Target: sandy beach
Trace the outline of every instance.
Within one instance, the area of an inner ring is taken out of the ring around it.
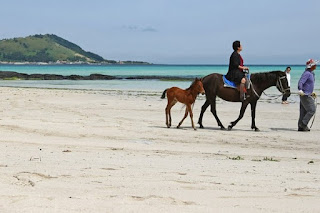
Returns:
[[[173,128],[166,128],[164,109],[167,101],[160,99],[161,93],[149,91],[123,91],[111,90],[103,91],[21,88],[2,87],[0,99],[0,212],[242,212],[320,212],[320,118],[318,112],[311,132],[297,132],[297,124],[299,109],[298,101],[285,106],[279,103],[258,102],[256,124],[262,130],[256,133],[250,129],[251,120],[249,107],[244,117],[231,131],[220,131],[216,123],[208,108],[202,124],[207,128],[194,131],[191,127],[189,116],[179,129],[174,128],[183,117],[184,109],[178,103],[172,110]],[[225,126],[238,117],[240,103],[230,103],[219,100],[217,106],[218,115]],[[194,120],[197,121],[204,97],[200,96],[194,106]]]

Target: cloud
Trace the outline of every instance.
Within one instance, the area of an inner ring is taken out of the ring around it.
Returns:
[[[141,30],[144,32],[157,32],[157,30],[155,28],[151,27],[146,27]]]
[[[134,31],[141,32],[157,32],[157,28],[156,30],[155,28],[151,26],[143,27],[135,25],[123,25],[121,28],[124,30]]]

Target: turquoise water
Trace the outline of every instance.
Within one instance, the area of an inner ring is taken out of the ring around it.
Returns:
[[[96,73],[121,77],[136,76],[167,76],[190,77],[202,77],[212,73],[226,73],[228,69],[228,65],[0,65],[0,71],[13,71],[22,73],[33,74],[37,73],[46,74],[52,74],[69,75],[73,74],[86,76],[95,73]],[[5,81],[0,81],[0,86],[29,87],[60,88],[83,89],[101,89],[146,90],[150,90],[161,91],[166,88],[174,86],[185,88],[190,85],[190,81],[172,81],[150,80],[132,80],[82,81],[60,80],[54,81],[32,81],[9,80]],[[304,70],[304,66],[300,65],[291,66],[291,85],[292,91],[296,91],[298,81]],[[277,70],[282,70],[284,71],[287,65],[253,65],[249,68],[251,73],[272,71]],[[319,77],[316,81],[316,90],[319,90],[320,80]],[[274,88],[269,90],[272,93],[278,93]]]
[[[226,73],[228,69],[228,65],[0,65],[0,71],[13,71],[30,74],[40,73],[53,74],[70,75],[74,74],[79,75],[89,75],[95,73],[117,76],[129,76],[146,75],[153,76],[151,75],[164,76],[183,76],[188,77],[192,76],[197,77],[202,77],[209,74],[214,72],[221,73]],[[250,72],[261,72],[277,70],[285,70],[286,66],[276,65],[259,66],[250,66]],[[303,72],[304,66],[292,66],[292,75]]]

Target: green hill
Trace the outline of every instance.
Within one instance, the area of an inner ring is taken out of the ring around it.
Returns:
[[[0,40],[0,61],[13,62],[54,62],[58,61],[74,62],[78,61],[95,63],[100,62],[116,63],[116,61],[110,60],[106,60],[100,56],[91,52],[84,51],[81,47],[62,38],[52,34],[46,34],[44,35],[39,35],[29,36],[24,38],[20,38],[6,39]]]

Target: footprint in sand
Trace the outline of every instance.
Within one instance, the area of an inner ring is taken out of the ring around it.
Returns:
[[[133,199],[137,201],[143,201],[148,200],[148,201],[152,200],[159,201],[165,203],[167,203],[173,205],[198,205],[195,202],[191,201],[184,201],[176,199],[172,197],[163,197],[155,195],[150,195],[148,196],[143,196],[145,197],[139,196],[129,196]]]
[[[13,184],[26,186],[30,186],[34,187],[36,183],[44,180],[47,179],[57,178],[58,177],[54,177],[47,175],[46,175],[39,173],[21,172],[13,176],[17,181],[13,182],[15,183]]]

